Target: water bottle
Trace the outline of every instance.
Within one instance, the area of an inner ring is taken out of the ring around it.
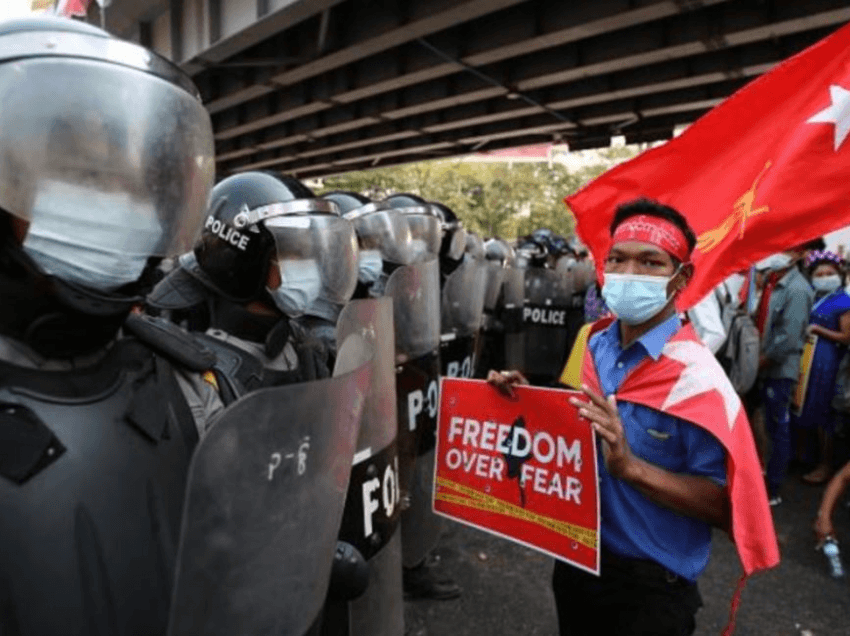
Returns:
[[[830,573],[831,577],[836,579],[844,577],[844,571],[840,557],[838,544],[835,539],[829,538],[824,544],[823,551],[827,558],[829,563]]]

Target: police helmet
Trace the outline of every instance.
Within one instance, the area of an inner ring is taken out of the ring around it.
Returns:
[[[63,301],[87,313],[99,313],[106,306],[127,308],[139,299],[140,282],[160,258],[189,248],[193,233],[203,213],[214,173],[212,126],[194,84],[177,66],[138,45],[120,40],[100,29],[77,21],[46,17],[32,17],[0,23],[0,80],[4,102],[0,114],[0,208],[11,226],[25,229],[18,238],[21,252],[38,273],[52,278]]]
[[[441,257],[453,260],[461,260],[467,245],[467,236],[462,224],[454,212],[447,206],[438,202],[431,202],[431,204],[436,210],[441,218],[443,235],[440,253]]]
[[[419,196],[407,193],[403,193],[388,197],[385,201],[389,206],[400,211],[407,220],[411,235],[412,262],[423,262],[439,256],[442,244],[442,225],[441,218],[435,207]]]
[[[495,262],[505,267],[513,265],[515,258],[515,253],[513,248],[504,240],[497,238],[490,238],[484,244],[485,256],[488,261]]]

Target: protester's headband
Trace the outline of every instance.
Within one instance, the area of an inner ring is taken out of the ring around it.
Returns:
[[[637,215],[628,218],[617,227],[612,238],[612,245],[619,242],[636,241],[652,244],[662,249],[680,262],[688,262],[690,257],[690,251],[684,232],[675,224],[662,218],[650,215]]]
[[[806,267],[810,267],[816,263],[824,263],[828,262],[833,264],[840,269],[845,266],[845,261],[841,256],[831,251],[825,250],[820,250],[816,251],[812,251],[806,259],[805,263]]]

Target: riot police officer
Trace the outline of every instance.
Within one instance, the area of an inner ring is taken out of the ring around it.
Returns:
[[[134,635],[165,633],[187,473],[192,452],[221,405],[214,388],[197,374],[212,363],[211,354],[179,331],[130,314],[141,302],[160,257],[182,250],[201,217],[213,174],[213,140],[210,120],[192,83],[177,67],[138,46],[114,39],[99,29],[77,22],[48,18],[31,18],[0,23],[0,296],[0,404],[0,607],[0,632],[27,635],[115,633]]]
[[[387,279],[396,267],[414,262],[413,242],[409,225],[397,210],[393,209],[385,202],[374,202],[362,195],[346,191],[333,191],[322,196],[337,205],[341,215],[353,224],[357,236],[359,248],[358,263],[358,282],[354,294],[354,298],[382,297]]]
[[[414,194],[398,194],[387,198],[385,202],[401,212],[410,229],[412,242],[411,266],[394,272],[387,285],[387,294],[394,297],[396,318],[397,377],[400,449],[402,490],[409,485],[410,506],[402,517],[403,579],[406,598],[456,599],[462,592],[451,578],[439,575],[431,565],[431,554],[439,539],[443,523],[432,513],[430,501],[433,488],[433,470],[439,376],[441,372],[440,355],[440,289],[449,277],[442,272],[446,266],[454,272],[462,259],[466,243],[458,223],[444,226],[442,212],[435,206]],[[412,470],[405,479],[405,430],[412,428],[416,434],[415,450],[416,456]]]
[[[209,209],[194,250],[180,257],[180,266],[159,283],[148,298],[148,305],[161,310],[182,311],[193,309],[206,317],[198,322],[207,327],[201,339],[219,354],[216,372],[223,397],[229,402],[257,388],[328,377],[328,350],[294,320],[319,305],[338,315],[339,308],[350,298],[357,280],[357,244],[352,224],[338,216],[336,204],[316,197],[308,188],[294,178],[273,176],[262,172],[247,172],[228,177],[213,188]]]
[[[412,231],[427,239],[421,242],[428,245],[426,254],[439,257],[441,288],[448,277],[462,262],[466,246],[466,232],[456,214],[447,206],[438,202],[430,202],[417,195],[405,193],[388,196],[386,203],[408,216],[408,220],[412,223]],[[429,217],[436,217],[438,224],[434,223]],[[426,256],[419,260],[428,260]]]

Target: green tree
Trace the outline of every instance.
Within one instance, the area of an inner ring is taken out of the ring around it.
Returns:
[[[347,190],[363,193],[373,199],[380,199],[395,193],[408,192],[445,204],[454,211],[466,227],[484,236],[498,236],[509,239],[527,234],[539,227],[546,227],[566,237],[572,237],[576,220],[563,203],[563,199],[609,168],[635,154],[633,148],[613,148],[602,152],[600,162],[577,171],[570,171],[561,163],[488,163],[449,159],[422,162],[366,171],[351,172],[327,178],[318,191]]]

